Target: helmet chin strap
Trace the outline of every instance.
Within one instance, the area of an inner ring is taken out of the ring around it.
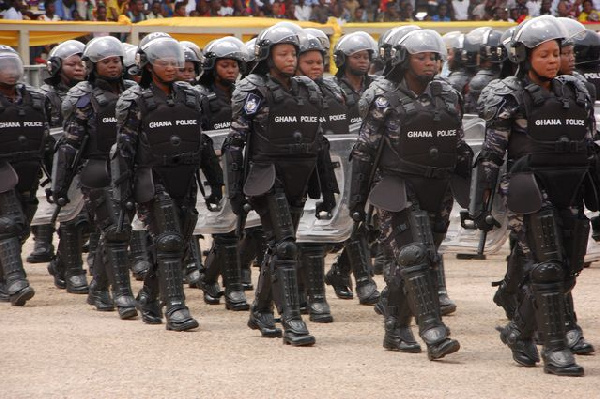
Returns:
[[[280,69],[276,67],[274,61],[273,62],[272,58],[269,58],[267,63],[269,70],[271,69],[275,69],[277,70],[279,75],[286,78],[290,78],[294,76],[294,73],[289,73],[281,71]]]
[[[366,73],[362,71],[349,67],[348,66],[348,71],[351,75],[356,76],[363,76],[367,75],[368,72]]]

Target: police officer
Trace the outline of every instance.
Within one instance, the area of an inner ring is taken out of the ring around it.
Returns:
[[[94,39],[87,44],[83,52],[82,60],[86,62],[90,72],[87,80],[78,84],[69,91],[62,104],[64,120],[64,134],[57,146],[52,193],[55,202],[60,205],[68,201],[67,192],[75,175],[79,171],[81,187],[92,223],[102,230],[101,241],[97,248],[92,267],[94,277],[89,290],[88,303],[100,311],[112,310],[117,307],[120,318],[129,319],[137,316],[134,299],[130,286],[127,256],[127,247],[130,229],[129,223],[123,226],[123,218],[119,217],[120,211],[111,199],[109,160],[109,151],[115,141],[116,131],[115,107],[119,96],[127,86],[136,84],[130,81],[127,85],[123,80],[123,48],[120,41],[113,37],[108,36]],[[82,236],[74,233],[71,238],[73,247],[81,248]],[[109,284],[112,288],[112,301],[108,293]]]
[[[456,90],[462,95],[464,95],[469,82],[476,72],[477,64],[477,51],[474,47],[469,49],[471,51],[465,51],[465,34],[460,34],[458,35],[452,35],[448,40],[447,44],[453,55],[449,60],[447,64],[449,71],[447,79]]]
[[[338,69],[336,79],[344,95],[350,125],[362,121],[359,111],[359,100],[361,95],[376,78],[368,75],[370,63],[377,49],[377,45],[371,37],[365,32],[355,32],[344,36],[336,44],[334,52],[334,61]],[[361,305],[374,305],[379,300],[380,294],[372,277],[372,269],[366,228],[357,231],[344,245],[344,249],[325,276],[325,282],[333,287],[339,299],[353,299],[350,276],[350,270],[355,276],[355,288]]]
[[[232,115],[231,102],[236,80],[245,66],[246,50],[244,43],[233,37],[224,37],[208,44],[205,48],[202,66],[203,73],[200,79],[198,88],[202,92],[204,100],[203,107],[206,119],[205,126],[206,130],[230,129]],[[217,281],[219,274],[223,276],[225,303],[227,309],[238,311],[249,309],[241,281],[241,275],[240,260],[237,247],[238,238],[234,230],[226,234],[214,234],[212,247],[209,251],[199,285],[204,292],[204,301],[209,304],[219,304],[222,292]],[[222,183],[222,176],[214,176],[218,178]]]
[[[500,77],[502,63],[507,59],[507,51],[501,41],[502,36],[502,32],[488,28],[478,28],[466,34],[465,45],[466,47],[468,42],[470,46],[478,44],[479,67],[477,72],[469,82],[467,91],[464,97],[464,113],[477,114],[477,101],[481,92],[491,81]]]
[[[559,76],[561,42],[569,35],[558,20],[551,16],[540,16],[525,22],[516,29],[510,42],[509,56],[518,66],[518,75],[493,82],[480,99],[487,127],[484,144],[475,164],[469,212],[481,230],[497,225],[485,207],[506,153],[508,174],[500,179],[499,192],[506,202],[509,228],[517,239],[517,246],[522,255],[518,299],[512,318],[505,327],[499,328],[501,340],[511,349],[514,361],[526,367],[534,367],[540,359],[533,337],[537,329],[541,337],[544,372],[558,375],[581,376],[585,371],[576,363],[565,338],[565,296],[574,286],[576,276],[581,272],[589,233],[589,221],[584,214],[584,204],[594,211],[598,209],[595,187],[590,178],[588,154],[592,153],[593,107],[589,94],[579,79],[565,75]]]
[[[62,127],[61,103],[68,90],[78,82],[85,78],[85,72],[84,67],[81,61],[81,55],[84,45],[83,43],[73,40],[68,40],[53,48],[49,55],[47,63],[47,70],[49,77],[45,79],[45,83],[40,89],[45,92],[50,102],[52,108],[50,118],[50,128]],[[48,224],[31,227],[34,241],[34,249],[28,257],[26,262],[33,263],[41,263],[48,262],[54,257],[54,248],[52,241],[54,230],[54,226]],[[54,140],[48,140],[48,145],[53,146]]]
[[[193,85],[198,84],[198,77],[202,74],[201,66],[203,58],[202,52],[198,46],[191,42],[187,41],[183,41],[179,43],[183,46],[184,54],[184,60],[185,58],[184,67],[180,71],[179,76],[181,80]]]
[[[575,55],[575,67],[576,71],[583,75],[589,82],[593,83],[596,88],[596,93],[600,93],[600,37],[595,31],[587,30],[581,35],[573,38]]]
[[[186,331],[200,326],[186,307],[183,286],[183,260],[186,247],[195,227],[198,215],[195,209],[198,171],[201,166],[207,177],[222,171],[208,171],[214,164],[205,162],[215,156],[212,146],[204,144],[201,128],[202,117],[199,94],[189,84],[178,81],[178,69],[184,66],[183,50],[177,41],[169,37],[148,35],[139,44],[139,65],[141,72],[140,86],[124,92],[117,105],[117,145],[111,161],[115,191],[115,201],[126,207],[129,202],[136,200],[139,219],[147,226],[151,236],[153,248],[153,268],[145,275],[143,287],[137,298],[143,321],[150,324],[162,323],[162,306],[166,307],[167,330]],[[213,199],[217,204],[221,197],[221,190],[215,190]],[[210,182],[212,187],[219,187],[218,182]]]
[[[278,337],[282,333],[275,325],[272,307],[272,298],[276,302],[284,330],[283,342],[296,346],[314,345],[316,339],[310,335],[301,316],[299,306],[297,276],[297,246],[295,242],[295,233],[304,205],[310,178],[316,167],[322,147],[322,133],[319,121],[322,107],[322,97],[318,88],[308,77],[293,77],[297,66],[298,37],[293,29],[278,24],[261,32],[256,41],[256,65],[252,73],[238,84],[232,100],[233,116],[230,134],[223,147],[228,165],[228,194],[235,214],[242,214],[246,199],[260,216],[268,246],[248,324],[250,328],[260,330],[263,336]]]
[[[324,69],[324,59],[328,56],[329,40],[324,47],[322,36],[316,36],[312,30],[305,29],[299,37],[298,64],[295,75],[308,77],[318,85],[323,97],[323,104],[322,127],[325,134],[349,134],[349,126],[343,94],[334,79],[323,77]],[[315,242],[299,244],[300,256],[299,270],[301,298],[306,294],[307,302],[307,310],[311,321],[324,323],[333,321],[329,305],[326,300],[324,278],[324,272],[325,244]],[[330,198],[323,198],[323,202],[317,205],[316,213],[320,213],[322,207],[331,208],[335,207],[335,199],[332,194],[339,194],[338,184],[333,169],[321,170],[319,175],[324,177],[320,183],[328,186],[326,192],[330,194]],[[329,155],[329,143],[325,138],[324,143],[327,147],[322,153],[327,156]],[[327,159],[324,165],[332,165],[331,160]],[[302,292],[305,286],[306,292]]]
[[[48,271],[54,278],[54,283],[57,288],[64,289],[71,293],[82,294],[88,293],[88,286],[82,260],[82,246],[89,236],[90,227],[87,212],[83,211],[72,220],[61,224],[59,230],[60,241],[58,247],[57,256],[53,258],[48,266]],[[73,40],[69,40],[54,48],[47,63],[47,67],[50,77],[45,80],[45,84],[41,88],[46,94],[52,107],[51,116],[51,127],[63,127],[63,121],[61,105],[69,90],[85,78],[85,67],[81,59],[84,47],[83,43]],[[40,226],[44,232],[45,226]],[[53,230],[54,226],[50,226]]]
[[[443,239],[445,231],[440,231],[439,227],[445,205],[443,199],[449,189],[451,176],[455,173],[468,171],[470,165],[469,150],[462,138],[461,120],[462,114],[460,95],[444,80],[436,77],[439,61],[447,54],[441,35],[431,30],[415,30],[400,38],[393,46],[391,58],[384,71],[386,79],[371,86],[365,96],[372,98],[356,144],[352,152],[352,169],[350,211],[357,222],[365,222],[365,207],[367,200],[378,210],[381,226],[381,241],[397,262],[392,265],[388,279],[388,295],[386,308],[384,345],[386,349],[407,352],[420,352],[421,348],[414,338],[409,324],[413,314],[416,318],[420,336],[426,342],[429,360],[439,359],[460,349],[459,341],[449,338],[449,330],[441,320],[439,301],[434,300],[437,286],[435,269],[439,261],[437,249]],[[376,170],[380,172],[380,180],[371,188],[372,180]]]
[[[39,174],[44,155],[49,129],[47,116],[50,112],[44,93],[18,82],[24,75],[23,63],[19,56],[10,46],[0,46],[0,199],[0,300],[9,302],[14,306],[22,306],[34,296],[34,291],[27,280],[21,257],[21,245],[29,237],[29,223],[37,208],[36,192],[39,181]]]

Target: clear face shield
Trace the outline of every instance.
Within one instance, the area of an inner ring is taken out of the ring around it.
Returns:
[[[0,54],[0,83],[10,86],[13,86],[24,77],[24,67],[22,62],[18,55],[9,53]]]

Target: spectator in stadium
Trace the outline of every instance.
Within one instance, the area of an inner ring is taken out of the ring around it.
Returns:
[[[438,11],[433,15],[431,15],[431,21],[439,21],[446,22],[451,21],[451,19],[447,11],[447,5],[444,3],[440,4],[439,4],[436,11]]]
[[[303,21],[308,21],[310,18],[312,10],[312,7],[306,3],[306,0],[298,0],[298,4],[295,5],[294,15],[296,20]]]
[[[107,0],[107,9],[109,12],[108,16],[110,20],[114,21],[118,21],[119,15],[125,15],[127,10],[128,4],[128,0]],[[61,0],[64,2],[67,0]]]
[[[40,15],[37,20],[48,21],[59,21],[62,19],[56,13],[56,8],[55,1],[57,0],[46,0],[44,3],[45,10],[45,14]]]
[[[161,3],[158,1],[154,1],[152,4],[151,8],[151,12],[145,17],[148,19],[160,19],[165,17],[162,14],[162,10]]]
[[[129,10],[126,14],[133,24],[148,19],[144,11],[144,4],[143,0],[132,0],[129,4]]]
[[[314,6],[309,20],[315,22],[322,23],[322,24],[326,23],[329,17],[332,13],[328,6],[330,2],[329,0],[319,0],[319,4]]]
[[[592,0],[583,0],[583,10],[580,14],[578,18],[579,22],[596,22],[600,21],[600,14],[594,7]]]

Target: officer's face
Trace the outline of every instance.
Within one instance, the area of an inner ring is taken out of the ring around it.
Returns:
[[[574,46],[562,46],[560,52],[561,50],[561,55],[560,74],[567,75],[572,75],[574,70],[575,64]]]
[[[153,62],[152,67],[152,71],[154,75],[164,82],[171,82],[175,81],[178,77],[179,72],[180,68],[179,69],[180,63],[179,65],[176,59],[162,58]]]
[[[16,85],[22,73],[21,67],[16,59],[0,59],[0,83],[8,86],[12,86]]]
[[[298,65],[298,70],[300,75],[304,75],[308,77],[312,80],[322,77],[324,71],[323,54],[319,51],[309,51],[304,53],[299,56]]]
[[[178,78],[183,81],[189,82],[196,78],[196,75],[194,66],[193,62],[187,61],[184,63],[184,67],[180,69],[178,74]]]
[[[296,50],[294,46],[289,44],[280,44],[275,46],[272,50],[273,63],[276,69],[282,73],[291,76],[293,76],[296,70],[297,62]]]
[[[430,52],[420,52],[422,53],[411,54],[409,60],[409,70],[417,77],[428,77],[433,78],[438,72],[438,58],[436,53]]]
[[[232,59],[220,59],[216,61],[215,66],[216,75],[221,79],[226,80],[231,82],[235,82],[238,77],[240,72],[239,65],[237,61]]]
[[[97,62],[96,65],[96,71],[99,76],[109,78],[117,78],[122,75],[123,69],[122,61],[120,57],[115,56],[113,57],[109,57]]]
[[[553,78],[558,74],[560,66],[560,49],[558,43],[554,40],[543,43],[535,48],[531,53],[530,61],[532,68],[538,76],[548,78]]]
[[[76,80],[77,81],[81,81],[85,79],[85,67],[79,55],[73,55],[63,60],[62,59],[61,72],[62,76],[68,81]]]
[[[366,49],[352,54],[347,57],[347,65],[351,73],[359,75],[367,75],[370,65],[370,60],[369,53]]]

